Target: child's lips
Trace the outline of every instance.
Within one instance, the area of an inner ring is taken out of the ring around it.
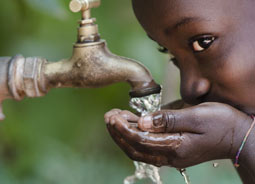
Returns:
[[[209,102],[210,100],[209,101],[210,97],[209,93],[207,93],[197,99],[197,103],[198,101],[197,105],[198,104],[205,102]]]
[[[233,103],[230,101],[220,97],[219,96],[208,92],[209,93],[207,93],[204,95],[198,98],[199,103],[198,104],[206,102],[216,102],[228,104],[232,106],[233,106]]]

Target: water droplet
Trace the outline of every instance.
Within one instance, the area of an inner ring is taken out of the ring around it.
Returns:
[[[184,178],[186,184],[190,184],[191,183],[188,175],[186,172],[186,169],[179,169],[179,170],[181,174]]]
[[[77,62],[76,66],[79,68],[83,65],[82,64],[81,62]]]
[[[219,163],[213,163],[213,167],[216,168],[219,166]]]

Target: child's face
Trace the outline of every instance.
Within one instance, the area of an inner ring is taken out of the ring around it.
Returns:
[[[248,113],[255,113],[255,13],[254,8],[255,2],[248,0],[240,1],[242,0],[133,0],[134,10],[138,19],[150,37],[171,52],[176,59],[175,64],[180,69],[181,79],[181,94],[184,100],[189,103],[195,104],[207,101],[214,101],[227,103],[236,107]]]

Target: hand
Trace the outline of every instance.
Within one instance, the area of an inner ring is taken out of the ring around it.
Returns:
[[[251,124],[252,120],[249,116],[239,111],[228,105],[217,103],[205,103],[199,105],[179,110],[163,110],[141,118],[128,111],[123,111],[115,109],[105,114],[105,119],[108,130],[115,141],[131,159],[159,166],[166,165],[178,168],[183,168],[198,164],[209,160],[229,158],[234,158],[237,151],[241,144],[245,135]]]

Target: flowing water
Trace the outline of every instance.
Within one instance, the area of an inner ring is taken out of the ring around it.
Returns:
[[[144,179],[149,179],[155,184],[162,184],[162,182],[159,173],[159,168],[155,166],[139,162],[134,161],[134,163],[136,170],[134,174],[134,175],[128,177],[124,180],[124,184],[135,184],[136,181]],[[132,98],[130,101],[130,106],[138,112],[143,116],[150,113],[157,111],[159,111],[161,107],[161,94],[153,94],[151,95],[139,98]]]
[[[155,184],[162,184],[162,183],[159,172],[159,168],[155,166],[139,162],[134,161],[134,164],[136,169],[134,175],[128,177],[124,180],[124,184],[135,184],[136,181],[144,179],[149,179]],[[153,94],[148,96],[137,98],[132,98],[130,101],[130,106],[138,112],[143,116],[147,114],[152,113],[161,109],[161,94]],[[181,174],[184,178],[186,184],[190,184],[190,181],[185,169],[179,169],[179,170]]]
[[[144,116],[150,113],[152,113],[160,110],[161,108],[161,93],[159,94],[153,94],[148,96],[137,98],[132,98],[130,101],[130,106],[138,112],[141,113],[141,116]]]

